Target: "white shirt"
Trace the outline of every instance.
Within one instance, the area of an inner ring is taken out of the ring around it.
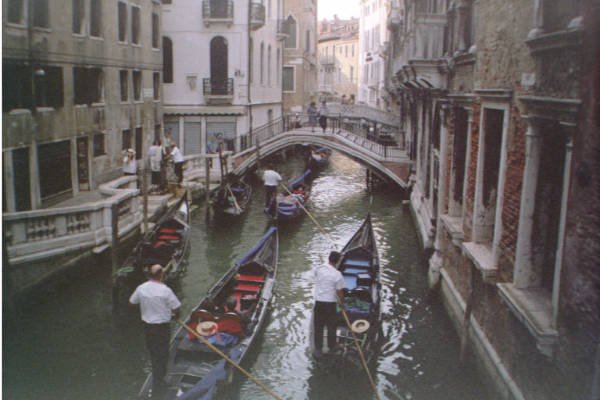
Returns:
[[[282,179],[282,178],[276,171],[270,170],[265,170],[263,174],[263,177],[264,185],[269,186],[277,186],[278,184]]]
[[[153,145],[149,148],[148,155],[150,162],[150,167],[152,171],[160,171],[160,166],[162,159],[162,147],[157,145]]]
[[[140,304],[141,317],[144,322],[151,324],[155,324],[168,323],[171,319],[172,311],[180,307],[182,305],[171,289],[164,283],[152,280],[150,280],[137,287],[128,301],[132,304]]]
[[[131,159],[130,161],[129,156],[125,156],[123,163],[123,172],[125,173],[129,173],[136,174],[137,170],[137,167],[135,157]]]
[[[337,302],[337,290],[342,290],[345,286],[344,278],[340,271],[329,265],[323,264],[311,270],[310,272],[314,282],[314,293],[315,301],[326,302]]]
[[[177,147],[173,147],[171,151],[171,155],[174,163],[179,163],[184,162],[184,158],[179,148]]]

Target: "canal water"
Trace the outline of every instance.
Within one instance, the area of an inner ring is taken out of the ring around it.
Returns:
[[[437,295],[428,290],[426,278],[427,262],[420,247],[408,206],[401,204],[399,192],[391,190],[371,195],[365,191],[365,168],[351,159],[334,152],[329,167],[313,182],[310,209],[319,226],[306,216],[295,223],[280,227],[279,277],[269,318],[242,366],[285,400],[375,399],[365,372],[344,366],[325,366],[312,360],[309,347],[312,287],[306,272],[325,259],[330,250],[341,248],[371,211],[382,265],[383,293],[383,341],[373,372],[381,399],[432,400],[482,400],[495,398],[481,375],[472,365],[458,367],[459,341]],[[95,264],[87,263],[67,278],[40,291],[25,304],[4,312],[3,347],[3,399],[94,400],[134,399],[150,368],[137,312],[117,316],[112,310],[110,261]],[[186,314],[234,261],[257,242],[269,225],[262,209],[264,191],[257,180],[251,206],[246,214],[237,219],[207,219],[205,205],[200,205],[193,213],[191,251],[187,271],[175,287]],[[218,399],[268,399],[268,395],[252,382],[237,375],[232,384],[219,393]],[[293,157],[276,166],[287,181],[303,171],[303,162]]]

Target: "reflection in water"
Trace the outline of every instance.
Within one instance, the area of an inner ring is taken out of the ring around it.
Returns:
[[[382,297],[383,337],[379,356],[371,365],[381,399],[465,400],[493,398],[472,368],[457,369],[458,340],[438,298],[429,292],[426,282],[426,262],[421,253],[409,210],[400,204],[400,193],[369,195],[364,189],[365,169],[352,160],[334,153],[329,168],[313,182],[309,210],[321,227],[317,227],[308,216],[280,228],[280,252],[277,287],[269,318],[242,366],[285,399],[375,399],[366,374],[360,368],[314,362],[309,350],[312,301],[312,286],[307,277],[307,271],[324,260],[331,249],[340,249],[360,225],[367,212],[371,210],[381,258],[383,293]],[[110,263],[105,261],[42,293],[14,315],[5,315],[4,356],[4,396],[11,399],[134,399],[149,369],[138,315],[113,316],[110,303]],[[252,201],[247,213],[237,218],[206,218],[206,209],[202,205],[193,213],[191,247],[188,270],[178,285],[184,313],[190,311],[235,260],[258,241],[270,224],[262,211],[263,190],[261,184],[256,182]],[[269,398],[257,385],[238,374],[231,385],[227,386],[217,397],[222,400]],[[302,161],[293,159],[278,167],[284,178],[292,178],[302,171]]]

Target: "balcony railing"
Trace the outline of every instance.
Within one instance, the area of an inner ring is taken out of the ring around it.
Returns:
[[[233,24],[233,0],[221,0],[217,1],[213,0],[203,0],[203,20],[206,26],[208,26],[212,23],[222,23]]]
[[[262,27],[265,23],[266,13],[265,7],[263,4],[251,2],[250,24],[252,30],[256,30]]]
[[[203,78],[203,91],[206,101],[213,104],[217,103],[222,104],[230,104],[233,99],[234,85],[233,86],[234,80],[233,78],[229,78],[225,80],[220,80],[208,78]]]

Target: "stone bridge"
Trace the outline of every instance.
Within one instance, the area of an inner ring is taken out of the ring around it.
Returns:
[[[411,170],[411,162],[404,149],[396,146],[386,146],[372,141],[343,129],[336,129],[334,134],[329,131],[323,134],[319,129],[312,133],[310,128],[299,128],[275,134],[273,130],[267,135],[258,135],[254,141],[254,145],[232,156],[233,172],[239,175],[243,174],[256,166],[257,156],[262,158],[280,151],[292,146],[303,144],[311,144],[330,148],[338,151],[356,160],[395,182],[402,188],[407,188],[409,175]]]

